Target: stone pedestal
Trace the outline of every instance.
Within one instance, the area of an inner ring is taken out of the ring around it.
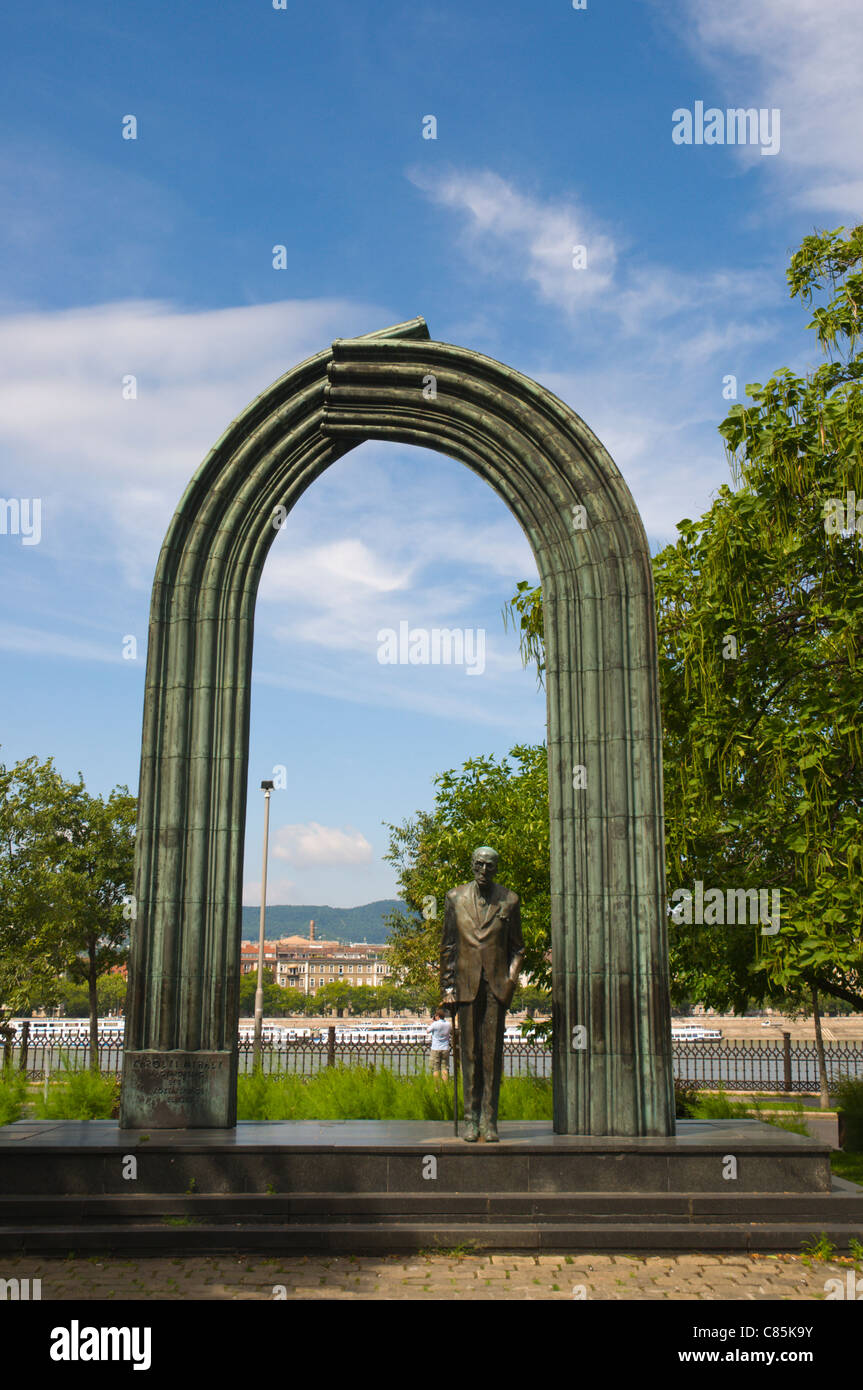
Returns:
[[[228,1051],[195,1051],[128,1050],[124,1054],[124,1084],[121,1112],[121,1127],[127,1129],[156,1129],[233,1127],[236,1122],[236,1055]]]
[[[753,1121],[680,1121],[675,1136],[646,1138],[558,1135],[547,1122],[501,1122],[499,1144],[467,1144],[440,1122],[240,1122],[234,1130],[121,1130],[114,1121],[17,1122],[0,1128],[0,1251],[63,1253],[69,1250],[181,1255],[255,1251],[278,1253],[401,1251],[468,1244],[479,1250],[793,1250],[821,1231],[841,1250],[863,1229],[863,1189],[831,1178],[828,1145]],[[170,1106],[172,1099],[148,1081],[151,1099]],[[148,1065],[140,1070],[149,1076],[165,1069]]]

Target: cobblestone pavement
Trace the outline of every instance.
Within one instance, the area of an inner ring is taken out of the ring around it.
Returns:
[[[802,1300],[825,1299],[825,1281],[839,1277],[845,1285],[852,1261],[813,1262],[799,1255],[714,1255],[686,1254],[675,1256],[475,1254],[437,1251],[408,1256],[343,1256],[262,1258],[254,1255],[199,1258],[85,1258],[3,1257],[3,1277],[41,1279],[41,1300],[300,1300],[558,1300]],[[856,1278],[863,1272],[858,1262]]]

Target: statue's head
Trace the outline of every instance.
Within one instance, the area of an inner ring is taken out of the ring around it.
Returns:
[[[472,856],[472,867],[475,880],[479,887],[486,887],[493,883],[499,860],[499,855],[494,849],[488,846],[476,848]]]

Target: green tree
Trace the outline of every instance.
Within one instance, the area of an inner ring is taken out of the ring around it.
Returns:
[[[112,968],[126,961],[134,867],[134,832],[137,812],[136,799],[124,788],[116,788],[106,800],[89,796],[81,785],[75,787],[63,812],[63,824],[59,834],[61,845],[56,872],[60,918],[56,927],[70,956],[66,969],[70,980],[86,983],[89,994],[91,1068],[98,1071],[98,979]]]
[[[817,1010],[819,994],[863,1006],[861,839],[860,815],[863,769],[860,711],[863,640],[863,516],[848,517],[849,494],[863,493],[863,357],[855,351],[863,286],[863,226],[844,239],[840,229],[807,238],[792,259],[787,277],[792,296],[809,302],[828,285],[828,303],[816,308],[810,326],[832,358],[802,378],[783,368],[767,383],[747,386],[752,405],[735,405],[719,429],[727,443],[735,488],[724,487],[700,523],[680,522],[679,540],[655,558],[665,730],[668,883],[699,877],[705,882],[780,889],[780,931],[683,927],[672,930],[676,979],[708,1003],[742,1010],[750,999],[771,998]]]
[[[127,991],[127,980],[121,972],[113,971],[100,977],[97,983],[97,994],[98,1008],[100,1017],[104,1017],[109,1014],[123,1013]]]
[[[316,996],[310,993],[303,996],[304,1003],[302,1011],[305,1015],[312,1017],[317,1016],[320,1012],[316,1002]]]
[[[422,1011],[426,1006],[423,1000],[423,990],[409,990],[400,985],[393,980],[389,980],[379,985],[374,987],[375,1005],[372,1012],[380,1016],[388,1011],[394,1012],[413,1008]]]
[[[253,1015],[255,994],[257,985],[256,971],[248,971],[250,972],[241,974],[238,987],[238,1011],[240,1017],[248,1017]],[[272,971],[263,971],[264,986],[266,989],[267,975],[272,982]]]
[[[746,387],[752,405],[735,405],[720,428],[730,456],[733,487],[723,486],[705,516],[678,524],[678,540],[655,556],[665,788],[666,850],[669,892],[700,880],[709,886],[779,890],[781,929],[672,924],[670,935],[674,993],[737,1012],[768,999],[817,1011],[820,995],[863,1007],[863,878],[861,874],[861,637],[863,633],[863,507],[855,502],[863,493],[863,356],[856,351],[863,289],[863,226],[845,238],[841,228],[806,238],[788,271],[789,292],[807,302],[827,288],[828,302],[816,307],[810,326],[831,359],[802,378],[783,368],[766,384]],[[523,657],[543,672],[541,591],[522,581],[508,607],[520,634]]]
[[[273,969],[264,967],[262,976],[264,1017],[280,1017],[292,1013],[302,1012],[304,997],[300,991],[284,989],[275,982]],[[253,1017],[257,984],[257,967],[241,976],[239,988],[239,1013],[241,1017]]]
[[[65,960],[56,931],[56,884],[54,880],[59,825],[58,811],[65,801],[67,785],[56,771],[51,760],[41,763],[34,756],[9,767],[0,764],[0,914],[0,1007],[4,1024],[13,1014],[28,1014],[34,1005],[56,1003]]]
[[[60,983],[58,992],[54,997],[53,1002],[59,1006],[63,1016],[69,1018],[89,1018],[90,1004],[89,990],[86,983],[77,983],[64,978]],[[46,1002],[39,1001],[41,1006],[46,1007]]]
[[[63,977],[52,990],[50,999],[32,999],[33,1008],[59,1006],[62,1015],[69,1018],[90,1017],[90,995],[87,983],[74,981]],[[97,980],[97,997],[99,1018],[103,1019],[110,1013],[122,1013],[127,993],[127,981],[121,973],[110,971]]]
[[[98,1014],[97,981],[102,974],[126,959],[133,879],[136,802],[125,787],[115,788],[107,800],[87,795],[83,781],[67,783],[54,768],[53,761],[28,758],[10,768],[0,765],[0,900],[4,904],[0,921],[0,994],[5,1012],[29,1012],[35,997],[50,1005],[60,997],[62,977],[88,988],[91,1065],[98,1069]]]
[[[531,983],[517,988],[511,1006],[512,1012],[519,1012],[524,1010],[531,1019],[537,1011],[544,1012],[551,1012],[551,993],[547,990],[541,989]]]
[[[281,996],[281,1016],[300,1016],[306,1012],[306,995],[300,990],[290,987],[277,987]]]
[[[398,826],[389,825],[390,845],[386,858],[397,867],[399,895],[410,910],[391,914],[387,919],[394,978],[413,993],[424,1006],[434,1006],[440,1001],[439,974],[445,893],[472,878],[471,855],[478,846],[488,844],[500,853],[502,879],[521,897],[526,971],[540,988],[550,988],[550,966],[548,958],[550,895],[547,759],[545,746],[517,746],[500,762],[492,756],[469,759],[459,771],[451,770],[436,777],[434,809]]]
[[[351,1013],[358,1015],[370,1015],[375,1013],[379,1006],[378,992],[375,987],[366,985],[354,986],[351,1002]]]
[[[353,986],[347,980],[334,980],[329,982],[317,991],[316,998],[321,1015],[333,1009],[338,1017],[342,1017],[345,1011],[350,1008],[354,991]]]

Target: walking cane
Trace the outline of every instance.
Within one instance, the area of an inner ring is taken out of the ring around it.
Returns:
[[[454,1091],[454,1106],[453,1110],[454,1136],[458,1137],[458,1081],[459,1057],[457,1019],[457,1008],[454,1002],[452,1007],[452,1036]]]

